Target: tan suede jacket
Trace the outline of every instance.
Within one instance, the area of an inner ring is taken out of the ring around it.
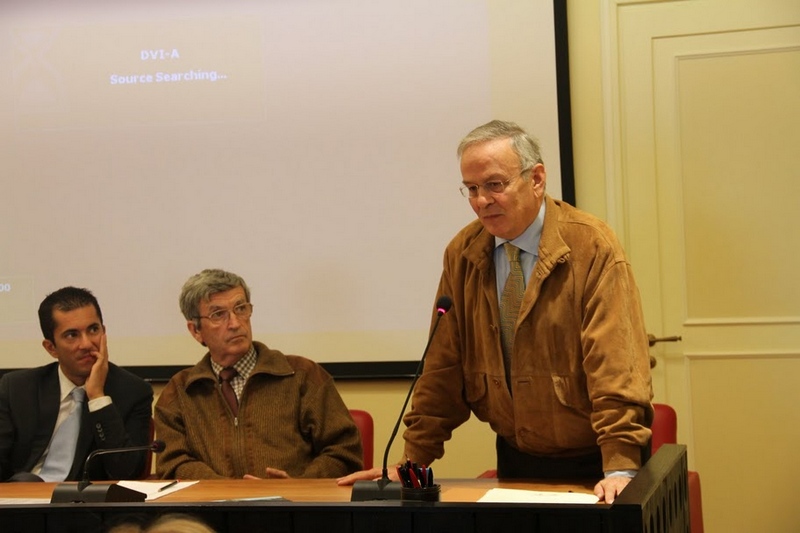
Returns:
[[[285,355],[258,342],[254,342],[258,357],[255,369],[246,381],[239,406],[238,418],[234,417],[223,397],[217,380],[212,370],[208,353],[196,366],[181,371],[172,378],[160,396],[155,408],[156,436],[165,442],[166,448],[157,458],[157,475],[167,479],[241,478],[245,473],[264,478],[266,466],[285,470],[291,477],[334,478],[362,469],[362,448],[359,433],[329,374],[318,364],[304,357]]]
[[[653,413],[648,347],[639,294],[628,261],[612,230],[598,219],[548,196],[538,259],[526,289],[516,331],[511,376],[513,395],[509,394],[503,366],[499,325],[499,309],[493,258],[494,239],[477,220],[465,227],[447,246],[438,295],[449,295],[455,304],[441,320],[413,397],[412,408],[405,417],[405,454],[414,461],[426,464],[445,454],[443,445],[453,430],[468,419],[471,411],[518,450],[535,455],[576,456],[602,450],[604,471],[640,468],[642,447],[648,444]]]

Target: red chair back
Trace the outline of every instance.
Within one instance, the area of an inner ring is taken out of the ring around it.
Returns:
[[[651,446],[651,454],[654,455],[662,444],[677,444],[677,416],[675,411],[670,405],[655,403],[653,405],[655,413],[653,422],[651,428],[652,433]]]
[[[654,418],[651,428],[652,433],[651,444],[651,454],[655,454],[659,447],[663,444],[677,444],[677,416],[675,410],[667,404],[654,403]],[[690,528],[693,533],[703,533],[702,499],[699,473],[692,471],[688,471],[688,487],[690,514]]]
[[[350,413],[359,430],[361,436],[363,452],[363,462],[365,470],[372,469],[374,462],[374,426],[372,417],[367,411],[355,409],[349,409]]]

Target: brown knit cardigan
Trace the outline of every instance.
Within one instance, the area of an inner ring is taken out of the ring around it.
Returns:
[[[155,409],[156,436],[165,442],[167,448],[157,457],[157,476],[167,479],[241,478],[245,473],[264,478],[267,466],[284,470],[292,477],[333,478],[362,469],[362,448],[358,431],[329,374],[320,366],[307,358],[285,354],[254,341],[257,354],[256,367],[245,383],[239,407],[238,417],[234,417],[223,397],[208,354],[195,366],[177,373],[170,381],[160,396]]]

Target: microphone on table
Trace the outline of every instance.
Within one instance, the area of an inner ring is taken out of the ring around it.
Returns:
[[[416,383],[419,378],[423,368],[425,359],[441,319],[450,309],[453,302],[449,296],[443,295],[436,301],[437,317],[422,356],[416,370],[406,398],[384,452],[382,467],[382,476],[379,480],[373,481],[361,480],[354,483],[351,495],[351,501],[386,500],[400,500],[401,488],[401,483],[392,482],[388,475],[388,455]]]
[[[92,485],[89,476],[89,465],[95,457],[102,455],[146,451],[158,453],[165,449],[165,443],[159,439],[148,445],[93,450],[87,457],[84,463],[83,478],[79,483],[59,483],[55,488],[50,503],[121,502],[144,502],[146,494],[113,484]]]

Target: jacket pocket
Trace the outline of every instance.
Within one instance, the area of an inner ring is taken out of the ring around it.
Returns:
[[[568,449],[577,449],[589,447],[596,445],[597,436],[592,427],[590,418],[591,412],[591,403],[586,390],[586,385],[583,380],[561,375],[552,375],[553,390],[560,406],[555,406],[553,428],[554,439],[558,446]]]
[[[561,405],[578,411],[587,415],[591,412],[591,404],[586,391],[586,385],[580,380],[576,380],[570,376],[552,375],[551,377],[555,395]]]

